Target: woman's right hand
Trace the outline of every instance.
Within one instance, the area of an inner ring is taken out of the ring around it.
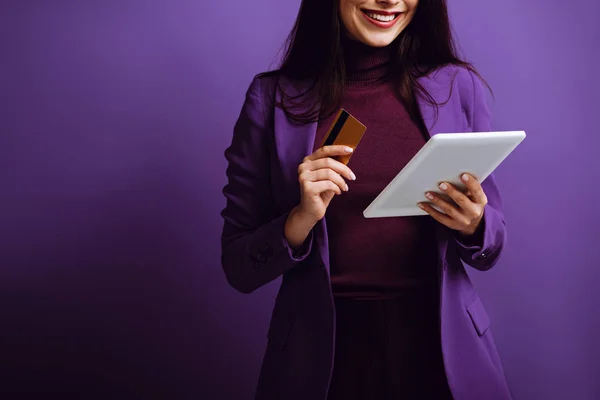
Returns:
[[[298,168],[299,181],[301,192],[301,202],[299,206],[299,212],[308,217],[313,219],[315,223],[322,219],[332,199],[336,194],[339,195],[348,190],[348,186],[344,178],[351,180],[357,179],[349,167],[333,158],[333,157],[352,153],[353,149],[350,147],[339,145],[335,146],[325,146],[317,150],[312,154],[306,157]]]
[[[321,147],[310,155],[306,157],[298,168],[299,181],[301,192],[301,203],[293,209],[288,218],[285,228],[285,235],[291,247],[300,247],[316,223],[324,217],[328,206],[335,195],[339,195],[349,190],[344,178],[355,181],[356,177],[349,167],[333,158],[333,157],[352,153],[353,149],[349,147],[340,145]]]

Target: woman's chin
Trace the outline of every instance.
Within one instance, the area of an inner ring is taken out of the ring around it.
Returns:
[[[385,35],[365,35],[359,40],[368,46],[375,47],[385,47],[391,44],[395,40],[395,36]]]

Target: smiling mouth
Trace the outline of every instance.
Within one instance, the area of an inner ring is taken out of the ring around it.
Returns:
[[[402,13],[398,12],[399,13],[384,13],[368,10],[362,9],[364,10],[361,10],[368,18],[374,21],[382,23],[389,23],[397,19]]]

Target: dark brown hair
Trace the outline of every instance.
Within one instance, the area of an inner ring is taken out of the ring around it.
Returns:
[[[282,62],[279,69],[257,76],[274,75],[283,76],[292,81],[311,82],[304,92],[297,94],[286,93],[282,84],[277,85],[281,100],[276,106],[281,107],[290,120],[302,124],[322,120],[335,112],[344,90],[345,70],[341,39],[345,29],[340,19],[338,4],[339,0],[303,0],[295,23],[286,41]],[[423,133],[426,129],[417,103],[417,93],[421,93],[437,110],[438,105],[419,83],[418,79],[445,65],[456,65],[464,67],[478,75],[472,66],[458,57],[451,29],[445,0],[420,0],[412,21],[392,44],[395,56],[392,61],[393,80],[396,84],[397,93],[411,116]]]

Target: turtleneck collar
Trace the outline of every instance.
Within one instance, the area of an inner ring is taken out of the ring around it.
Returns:
[[[388,77],[391,58],[392,58],[392,50],[391,46],[381,47],[371,47],[361,42],[350,39],[346,35],[342,35],[341,43],[343,51],[346,70],[346,77],[348,86],[367,86],[379,83],[383,81]]]

